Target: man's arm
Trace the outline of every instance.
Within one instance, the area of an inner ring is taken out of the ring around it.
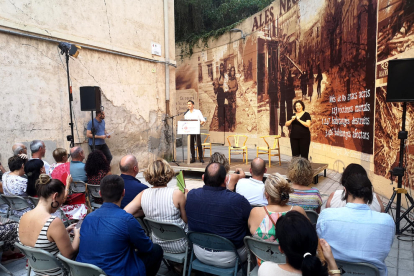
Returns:
[[[104,139],[108,136],[105,135],[95,135],[95,139]],[[91,138],[92,140],[93,136],[91,130],[87,130],[87,138]]]
[[[131,215],[127,221],[127,223],[129,235],[130,240],[138,250],[138,252],[146,253],[152,250],[153,244],[151,240],[146,236],[144,231],[136,219]]]
[[[6,171],[2,164],[1,163],[0,161],[0,171],[3,173],[7,172]]]

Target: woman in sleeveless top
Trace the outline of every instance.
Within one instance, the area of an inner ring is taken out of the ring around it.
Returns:
[[[345,194],[345,190],[337,190],[332,192],[328,199],[326,204],[326,208],[336,208],[345,207],[347,202],[345,198],[344,199]],[[341,181],[340,181],[342,185],[346,188],[346,181],[351,175],[358,174],[362,174],[368,176],[365,170],[360,164],[350,163],[345,169],[342,175]],[[384,212],[384,207],[383,203],[377,194],[373,191],[373,198],[372,203],[368,204],[369,208],[373,211]]]
[[[60,218],[51,215],[65,202],[68,191],[60,180],[52,179],[47,174],[42,174],[36,184],[37,193],[39,197],[39,203],[34,209],[24,214],[20,220],[18,230],[18,239],[21,244],[27,246],[42,249],[47,251],[54,255],[60,252],[64,256],[71,259],[78,251],[80,239],[80,229],[74,228],[74,224],[66,228]],[[61,268],[55,268],[45,271],[35,271],[36,275],[63,275]],[[71,244],[68,232],[74,230],[74,238]]]
[[[268,201],[267,207],[256,207],[252,209],[248,221],[249,228],[252,235],[262,240],[273,242],[276,238],[276,232],[275,227],[277,220],[288,212],[293,210],[297,211],[306,216],[306,214],[303,208],[299,206],[288,206],[287,203],[289,200],[289,195],[293,190],[288,182],[280,174],[276,173],[276,174],[268,176],[265,182],[265,196]],[[262,264],[262,260],[258,259],[258,264]]]
[[[310,162],[306,159],[301,157],[292,158],[288,168],[288,177],[291,181],[294,192],[290,194],[288,205],[301,206],[305,210],[311,210],[320,213],[322,203],[322,199],[320,193],[318,189],[314,187],[308,187],[312,183],[313,177],[313,171]]]
[[[243,170],[240,168],[236,168],[235,173],[231,174],[228,174],[230,170],[230,166],[228,160],[224,155],[224,154],[218,152],[214,152],[216,153],[213,153],[211,157],[210,156],[209,164],[214,163],[218,163],[224,166],[226,170],[226,172],[229,177],[228,176],[228,181],[226,184],[226,188],[229,190],[234,192],[237,183],[240,179],[245,178],[245,174]]]
[[[152,188],[146,189],[136,196],[133,201],[124,208],[129,213],[138,215],[141,208],[146,217],[157,221],[171,223],[175,224],[183,229],[187,233],[187,218],[185,208],[187,189],[184,193],[179,190],[172,187],[167,187],[167,185],[175,174],[172,168],[164,159],[154,161],[154,162],[149,165],[147,171],[144,172],[144,176],[147,182],[153,186]],[[162,241],[152,234],[152,241],[162,247],[165,252],[172,253],[180,253],[185,252],[187,245],[186,239],[182,239],[175,241]]]

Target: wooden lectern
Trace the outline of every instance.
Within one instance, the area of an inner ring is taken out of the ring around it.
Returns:
[[[190,135],[193,134],[200,134],[200,124],[198,120],[193,119],[191,120],[182,120],[178,121],[177,126],[177,134],[186,134],[187,136],[187,164],[190,164],[191,157],[190,142]]]

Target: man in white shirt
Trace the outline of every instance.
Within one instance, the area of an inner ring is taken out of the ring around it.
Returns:
[[[44,142],[40,140],[33,140],[30,144],[30,148],[32,156],[31,160],[32,159],[38,159],[43,160],[46,173],[47,174],[49,174],[50,169],[50,165],[46,161],[41,158],[44,158],[45,157],[46,147]]]
[[[197,119],[202,127],[206,122],[200,110],[194,109],[194,102],[190,99],[187,103],[188,110],[184,116],[185,120],[191,119]],[[195,153],[194,142],[195,138],[197,140],[197,144],[200,162],[204,164],[203,156],[203,152],[201,144],[201,137],[198,133],[198,135],[190,135],[190,142],[191,140],[190,147],[191,151],[192,159],[189,163],[195,163]]]
[[[264,175],[267,171],[266,164],[264,160],[258,157],[251,162],[250,174],[251,172],[252,177],[248,179],[246,178],[241,179],[237,182],[236,189],[236,193],[244,196],[248,200],[251,205],[268,205],[267,200],[264,195],[264,186],[263,179]]]

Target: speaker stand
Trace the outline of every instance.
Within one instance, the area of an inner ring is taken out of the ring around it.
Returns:
[[[72,88],[70,84],[69,64],[69,49],[66,49],[65,52],[66,59],[67,73],[68,86],[69,98],[70,117],[70,123],[69,123],[71,130],[71,135],[69,135],[67,136],[67,140],[70,141],[70,148],[73,148],[74,146],[74,133],[73,126],[72,103],[73,99],[72,92]]]
[[[96,131],[94,126],[94,122],[93,111],[91,111],[91,115],[92,121],[91,119],[92,125],[91,129],[92,137],[92,151],[95,151],[95,135]]]

